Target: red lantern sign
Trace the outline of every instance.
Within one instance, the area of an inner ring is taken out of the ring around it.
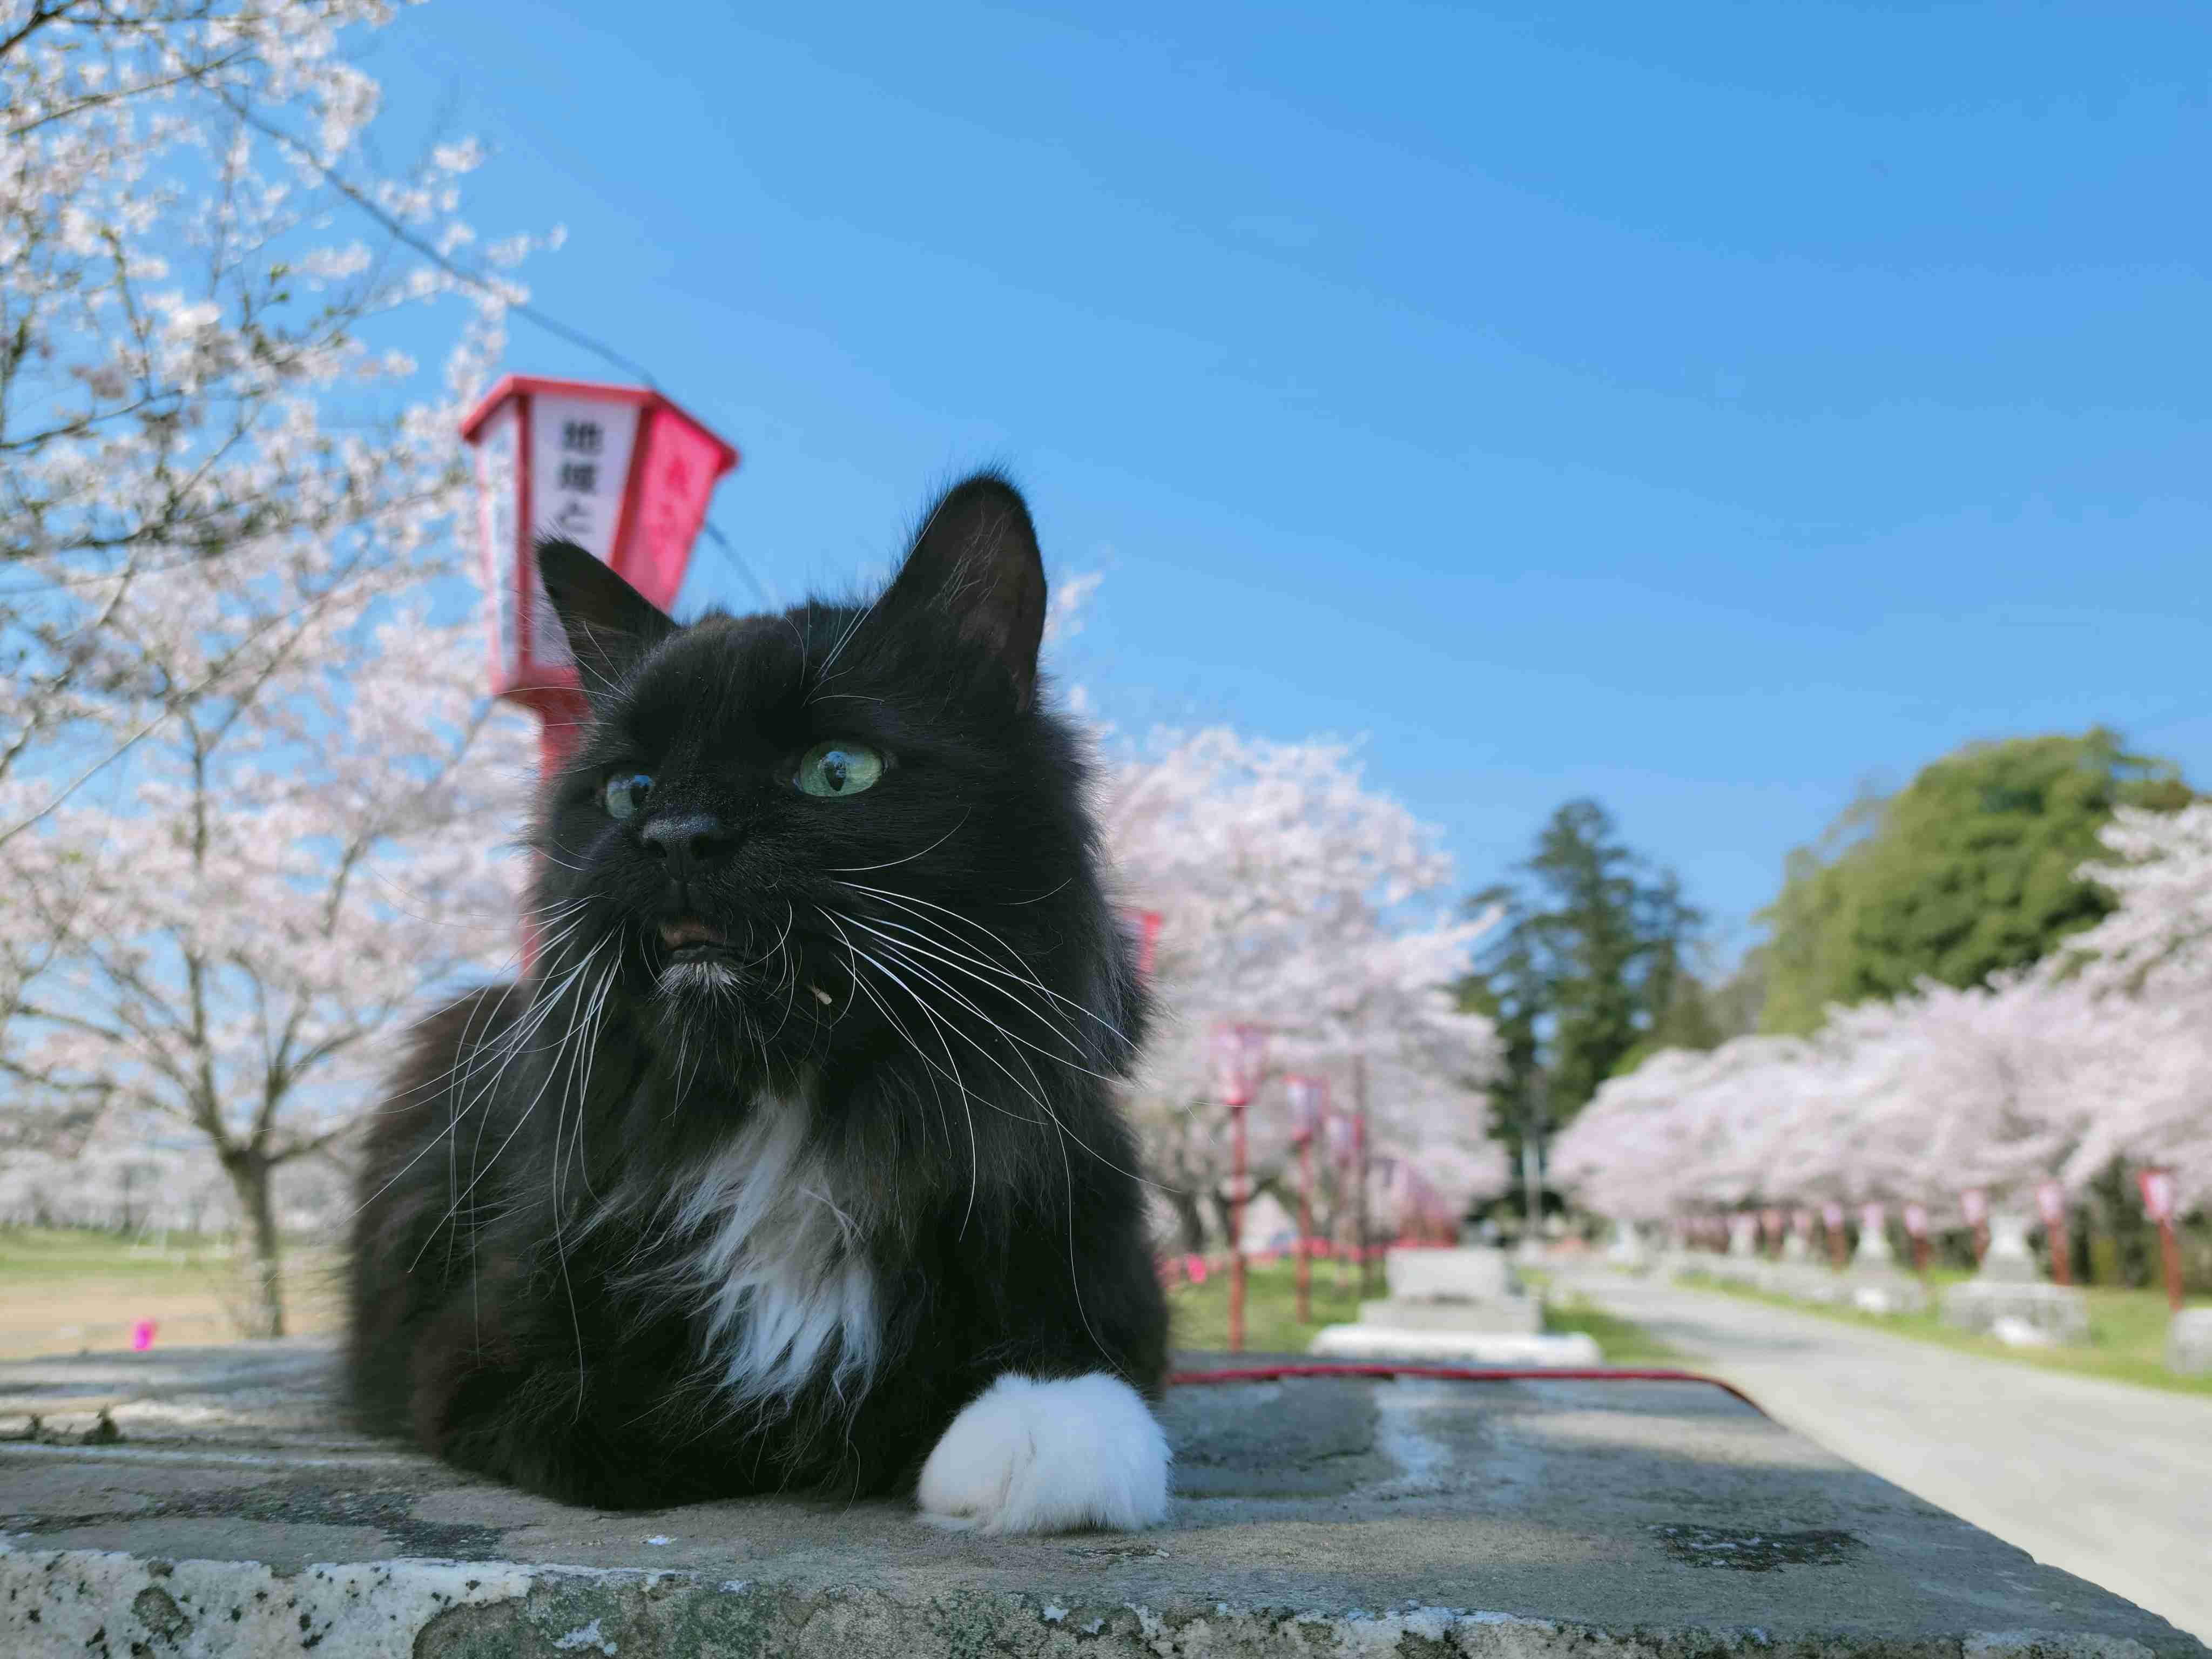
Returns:
[[[1134,948],[1137,970],[1140,979],[1149,979],[1153,972],[1157,952],[1157,944],[1163,923],[1163,914],[1158,910],[1126,908],[1118,910],[1119,918]]]
[[[1220,1097],[1227,1104],[1237,1109],[1248,1105],[1257,1087],[1262,1070],[1268,1035],[1267,1028],[1255,1024],[1231,1023],[1217,1026],[1214,1034],[1214,1052]]]
[[[2057,1180],[2048,1180],[2039,1184],[2035,1194],[2039,1214],[2046,1227],[2057,1226],[2063,1223],[2066,1207],[2064,1187]]]
[[[665,397],[647,389],[512,375],[503,378],[461,426],[461,436],[476,451],[486,584],[493,594],[491,684],[494,694],[531,707],[546,721],[544,755],[550,764],[574,745],[582,713],[579,677],[564,635],[538,579],[533,543],[548,536],[569,539],[606,562],[648,600],[665,611],[674,604],[714,484],[738,464],[738,452]]]
[[[2173,1218],[2176,1201],[2175,1178],[2172,1171],[2161,1169],[2146,1169],[2138,1171],[2137,1180],[2146,1216],[2155,1223],[2169,1223]]]

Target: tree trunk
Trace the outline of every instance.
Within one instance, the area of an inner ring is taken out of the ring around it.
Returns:
[[[1182,1249],[1186,1255],[1204,1255],[1206,1236],[1202,1210],[1198,1196],[1188,1189],[1170,1188],[1164,1189],[1176,1214]]]
[[[1212,1208],[1218,1237],[1226,1243],[1230,1241],[1233,1201],[1225,1190],[1217,1188],[1209,1190],[1206,1197]]]
[[[272,1183],[273,1165],[250,1148],[241,1147],[224,1152],[222,1164],[236,1194],[248,1229],[252,1255],[242,1278],[244,1304],[239,1320],[243,1335],[249,1339],[276,1338],[285,1334],[281,1279],[281,1245],[274,1212]]]

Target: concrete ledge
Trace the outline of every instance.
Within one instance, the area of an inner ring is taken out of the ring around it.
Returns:
[[[11,1659],[91,1654],[202,1656],[317,1653],[324,1659],[594,1659],[594,1656],[792,1655],[835,1659],[906,1659],[952,1653],[1018,1656],[1200,1655],[1462,1655],[1472,1659],[1592,1659],[1593,1655],[1649,1655],[1654,1659],[1775,1659],[1778,1644],[1765,1628],[1642,1627],[1627,1636],[1597,1626],[1442,1607],[1326,1613],[1221,1603],[1166,1607],[966,1594],[908,1601],[856,1587],[804,1595],[738,1579],[710,1584],[690,1574],[413,1560],[312,1568],[288,1577],[251,1564],[141,1561],[129,1555],[80,1553],[0,1555],[0,1604],[36,1594],[44,1620],[27,1629],[0,1615]],[[1796,1659],[1860,1659],[1870,1651],[1911,1659],[2143,1659],[2154,1650],[2130,1638],[2045,1632],[1990,1632],[1875,1645],[1845,1637],[1789,1644]]]
[[[1310,1381],[1179,1388],[1164,1411],[1179,1460],[1171,1524],[1152,1534],[982,1540],[922,1528],[904,1504],[756,1499],[634,1516],[570,1509],[485,1484],[345,1431],[333,1406],[327,1352],[301,1342],[0,1365],[0,1654],[10,1659],[313,1654],[319,1659],[834,1655],[835,1659],[922,1659],[932,1655],[1483,1656],[1485,1659],[2208,1659],[2203,1645],[2125,1601],[2058,1571],[1833,1457],[1717,1390],[1686,1383]]]

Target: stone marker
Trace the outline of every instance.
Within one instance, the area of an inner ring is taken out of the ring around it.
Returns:
[[[1851,1305],[1863,1311],[1882,1314],[1918,1312],[1927,1306],[1925,1286],[1899,1267],[1884,1230],[1869,1225],[1863,1227],[1845,1276],[1846,1294]]]
[[[1362,1302],[1358,1323],[1323,1327],[1310,1346],[1313,1355],[1334,1358],[1392,1358],[1505,1365],[1586,1365],[1601,1363],[1599,1349],[1588,1335],[1544,1334],[1541,1298],[1528,1295],[1503,1250],[1490,1246],[1443,1249],[1393,1249],[1384,1258],[1389,1298]]]
[[[1604,1257],[1607,1266],[1633,1273],[1643,1273],[1651,1267],[1651,1255],[1635,1224],[1625,1220],[1615,1220]]]
[[[1940,1302],[1944,1322],[1962,1329],[1992,1334],[2033,1333],[2060,1344],[2085,1344],[2090,1340],[2087,1302],[2080,1291],[2045,1282],[2027,1243],[2029,1219],[2016,1212],[1993,1211],[1989,1217],[1990,1242],[1976,1278],[1946,1290]]]
[[[2160,1620],[1837,1459],[1716,1389],[1690,1383],[1289,1382],[1173,1389],[1164,1411],[1177,1451],[1171,1525],[1150,1534],[988,1539],[928,1531],[902,1503],[757,1499],[629,1515],[571,1509],[474,1480],[342,1427],[327,1348],[302,1340],[0,1365],[0,1649],[8,1659],[143,1656],[584,1659],[783,1654],[917,1659],[936,1655],[1462,1655],[1502,1659],[2207,1659],[2203,1645]]]
[[[2165,1359],[2169,1369],[2184,1375],[2212,1374],[2212,1306],[2182,1310],[2172,1316]]]

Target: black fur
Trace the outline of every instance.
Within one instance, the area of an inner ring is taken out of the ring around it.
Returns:
[[[595,717],[572,764],[545,789],[533,833],[543,866],[532,899],[547,947],[524,983],[477,992],[428,1019],[373,1130],[352,1254],[350,1372],[361,1413],[455,1463],[569,1502],[635,1508],[799,1486],[863,1494],[906,1485],[953,1415],[998,1375],[1115,1372],[1154,1395],[1165,1371],[1165,1311],[1149,1255],[1134,1148],[1110,1096],[1132,1059],[1144,1013],[1127,946],[1103,892],[1078,740],[1034,694],[1045,586],[1027,509],[1008,483],[986,474],[956,487],[933,511],[898,576],[872,608],[812,602],[780,616],[712,616],[679,629],[580,550],[548,544],[540,567],[580,660]],[[811,1098],[809,1144],[865,1208],[858,1242],[878,1285],[882,1360],[864,1393],[838,1383],[833,1347],[795,1393],[744,1406],[727,1398],[696,1301],[669,1278],[696,1240],[672,1224],[668,1200],[741,1131],[765,1091]],[[799,756],[830,738],[866,744],[890,758],[875,787],[843,799],[802,793],[792,781]],[[723,982],[664,988],[662,921],[696,917],[721,933]],[[605,782],[635,770],[655,780],[635,817],[611,817]]]

